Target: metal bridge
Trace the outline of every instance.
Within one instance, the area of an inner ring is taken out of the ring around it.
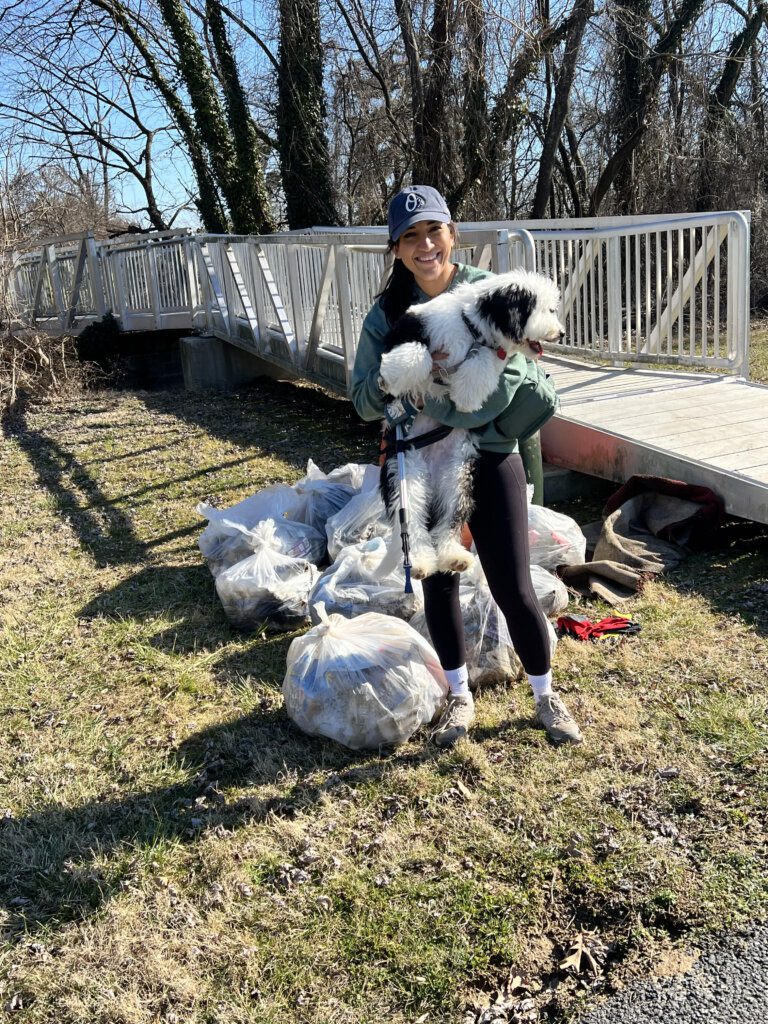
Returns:
[[[749,381],[749,213],[736,211],[710,214],[460,225],[460,259],[500,272],[520,264],[555,277],[562,291],[566,341],[547,348],[546,358],[562,399],[562,411],[541,435],[545,458],[557,464],[619,481],[639,471],[710,485],[722,496],[730,513],[768,523],[768,390]],[[87,235],[46,241],[33,252],[14,254],[9,283],[20,323],[55,334],[74,334],[110,311],[125,331],[182,328],[227,342],[286,372],[345,394],[362,321],[388,269],[385,228],[333,229],[255,237],[209,235],[178,232],[128,236],[104,242]]]

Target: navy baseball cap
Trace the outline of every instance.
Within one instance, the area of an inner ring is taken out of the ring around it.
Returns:
[[[401,190],[390,202],[388,212],[388,226],[390,239],[395,243],[402,233],[414,224],[423,221],[436,221],[449,224],[452,220],[450,212],[443,196],[434,187],[423,185],[412,185]]]

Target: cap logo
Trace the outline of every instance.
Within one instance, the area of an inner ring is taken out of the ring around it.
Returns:
[[[413,213],[427,204],[425,198],[413,192],[407,194],[405,205],[407,213]]]

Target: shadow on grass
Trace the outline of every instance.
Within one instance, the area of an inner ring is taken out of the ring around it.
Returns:
[[[14,941],[42,926],[57,926],[89,916],[124,887],[142,881],[137,875],[143,854],[149,858],[168,841],[193,844],[210,832],[220,833],[279,817],[291,818],[317,804],[330,787],[377,782],[391,769],[387,751],[354,753],[337,744],[301,735],[280,709],[260,712],[196,733],[169,755],[169,761],[184,772],[184,781],[115,798],[105,795],[77,808],[54,803],[24,817],[0,819],[0,890],[8,915],[6,939]],[[249,789],[271,783],[288,772],[297,781],[279,797],[261,798],[248,794]],[[323,787],[308,779],[319,770],[335,772]],[[418,751],[411,758],[418,761],[434,755]]]
[[[38,477],[40,483],[51,494],[61,515],[67,518],[82,544],[89,549],[100,566],[136,561],[145,557],[144,546],[136,536],[132,519],[107,499],[93,475],[83,466],[73,454],[44,433],[30,428],[27,423],[28,399],[21,398],[15,408],[13,418],[4,422],[4,432],[14,439],[27,456]]]
[[[37,475],[40,484],[49,492],[55,503],[58,514],[67,520],[84,548],[90,552],[99,567],[147,562],[152,549],[179,537],[196,534],[200,526],[194,525],[171,531],[143,542],[137,535],[132,515],[119,507],[121,503],[166,489],[169,484],[205,476],[212,472],[249,461],[246,457],[170,480],[166,479],[115,498],[107,497],[89,466],[98,466],[112,459],[96,459],[86,464],[71,451],[44,432],[30,428],[27,423],[28,401],[21,398],[14,410],[14,416],[3,423],[4,434],[13,438],[28,458]],[[104,425],[94,424],[87,429],[105,429]],[[111,424],[109,430],[119,431],[121,425]],[[124,459],[129,456],[121,455],[113,458]]]
[[[77,611],[78,620],[87,620],[100,617],[133,623],[140,628],[144,623],[151,624],[143,643],[167,655],[181,657],[203,651],[216,654],[214,673],[222,686],[227,687],[249,676],[275,680],[278,687],[284,673],[287,648],[294,636],[293,632],[271,631],[265,621],[264,630],[238,631],[228,622],[215,590],[214,579],[204,565],[192,566],[150,566],[99,594]],[[239,649],[228,653],[215,653],[234,643]],[[160,619],[170,622],[164,629],[157,626]]]
[[[375,461],[378,448],[379,424],[361,422],[349,401],[335,398],[317,389],[264,379],[236,394],[174,391],[138,393],[148,410],[176,416],[203,429],[207,434],[273,455],[303,471],[310,457],[326,472],[348,461]],[[211,473],[237,467],[259,456],[250,453],[187,475],[152,482],[131,492],[109,499],[98,482],[98,467],[114,458],[124,460],[143,451],[84,462],[71,449],[77,445],[62,446],[51,436],[28,425],[29,399],[20,398],[11,417],[3,421],[4,434],[13,437],[30,461],[41,484],[53,496],[59,515],[66,517],[82,545],[89,550],[99,567],[148,561],[153,549],[176,538],[197,533],[199,525],[185,527],[145,541],[138,537],[131,513],[120,507],[125,502],[147,499],[176,483],[209,477]],[[91,424],[87,429],[118,431],[127,424]],[[164,450],[160,444],[142,451]],[[135,422],[131,427],[145,426]]]
[[[149,410],[176,416],[203,429],[210,435],[229,442],[258,447],[264,452],[291,464],[303,472],[310,457],[325,472],[348,461],[373,462],[377,458],[380,427],[378,422],[365,423],[358,417],[351,402],[316,388],[263,377],[234,394],[214,391],[192,392],[147,392],[139,396]]]
[[[708,549],[691,555],[674,570],[662,578],[684,594],[697,594],[703,597],[715,611],[730,616],[737,615],[763,636],[768,635],[768,525],[730,517],[713,536]]]

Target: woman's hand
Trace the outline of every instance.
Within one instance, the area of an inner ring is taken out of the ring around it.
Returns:
[[[441,349],[436,349],[431,353],[432,359],[432,375],[441,377],[445,370],[444,362],[448,357],[448,353]]]

